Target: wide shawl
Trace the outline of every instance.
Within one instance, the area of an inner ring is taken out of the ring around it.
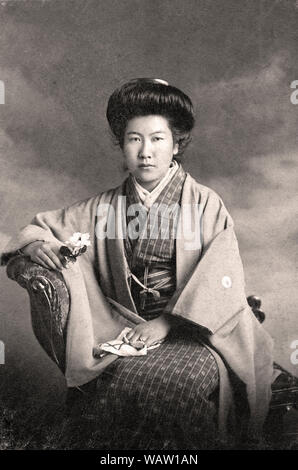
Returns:
[[[249,411],[245,425],[254,436],[260,431],[268,411],[273,377],[273,341],[256,319],[247,303],[244,288],[243,269],[233,228],[233,222],[222,201],[214,191],[198,183],[187,173],[183,189],[176,244],[176,275],[177,289],[166,308],[167,312],[201,327],[205,343],[217,360],[220,378],[219,413],[219,431],[225,434],[228,416],[236,403],[233,375],[243,386],[245,402]],[[71,296],[71,301],[67,333],[65,378],[69,387],[79,386],[95,378],[117,357],[112,354],[101,359],[94,359],[92,352],[94,344],[115,338],[125,326],[131,326],[145,320],[138,316],[129,288],[130,272],[125,256],[123,239],[125,235],[123,222],[125,209],[124,184],[66,208],[40,213],[9,242],[4,254],[12,252],[35,240],[66,240],[75,232],[90,232],[92,247],[68,270],[62,271]],[[108,226],[110,238],[101,235]],[[245,409],[242,396],[241,408]]]

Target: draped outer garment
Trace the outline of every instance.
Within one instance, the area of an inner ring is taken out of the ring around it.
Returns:
[[[224,434],[228,416],[236,403],[230,377],[233,373],[243,385],[244,397],[249,408],[249,428],[254,435],[260,430],[268,411],[271,394],[271,384],[273,380],[273,340],[256,319],[246,301],[243,270],[233,226],[233,222],[220,197],[211,189],[198,183],[187,173],[182,192],[181,207],[176,243],[176,290],[166,307],[166,312],[200,328],[206,345],[215,357],[219,369],[220,383],[219,406],[219,429]],[[66,241],[75,232],[90,233],[91,245],[68,270],[63,269],[63,275],[69,290],[71,299],[67,333],[65,378],[69,387],[80,386],[94,379],[117,357],[112,354],[99,359],[92,357],[93,344],[108,341],[117,336],[125,326],[132,326],[145,320],[138,315],[129,287],[130,271],[126,260],[123,240],[124,188],[123,182],[120,186],[74,204],[66,208],[40,213],[8,243],[4,253],[11,253],[35,240],[54,241]],[[95,236],[99,223],[102,230],[108,225],[114,229],[114,238]],[[189,223],[193,223],[192,231],[178,230]],[[107,209],[98,211],[99,207]]]

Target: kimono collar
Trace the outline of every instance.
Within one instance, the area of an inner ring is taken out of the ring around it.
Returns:
[[[142,187],[137,181],[133,175],[132,180],[134,184],[140,198],[145,207],[148,209],[151,207],[158,197],[161,192],[164,188],[169,182],[177,171],[179,167],[178,161],[173,160],[166,174],[155,188],[151,192]]]

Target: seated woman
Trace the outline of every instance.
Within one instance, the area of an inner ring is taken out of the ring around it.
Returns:
[[[40,213],[9,243],[6,252],[13,252],[18,249],[45,268],[61,270],[70,292],[71,302],[67,331],[65,378],[69,387],[79,387],[89,383],[95,384],[92,411],[98,415],[98,427],[103,436],[97,447],[109,449],[183,449],[212,448],[219,439],[238,436],[257,436],[261,430],[268,410],[273,375],[272,340],[255,318],[246,300],[242,267],[231,218],[219,196],[212,190],[196,182],[183,168],[179,159],[188,144],[194,123],[193,107],[189,97],[163,80],[142,78],[130,81],[115,91],[108,100],[107,117],[110,127],[121,149],[128,176],[120,186],[63,209]],[[76,263],[67,265],[59,249],[74,232],[90,233],[91,245]],[[123,357],[107,353],[99,357],[95,352],[98,345],[115,339],[120,334],[120,343],[129,344],[139,350],[140,344],[146,354]]]

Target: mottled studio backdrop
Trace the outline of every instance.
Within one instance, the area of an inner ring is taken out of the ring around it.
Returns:
[[[197,121],[192,143],[187,152],[184,167],[200,182],[210,186],[221,195],[234,219],[246,274],[247,294],[256,293],[263,299],[263,308],[267,315],[265,326],[274,338],[276,360],[298,376],[298,365],[290,364],[291,342],[298,338],[298,286],[297,275],[298,253],[297,243],[298,231],[298,156],[297,152],[298,106],[291,103],[291,82],[298,79],[298,1],[232,0],[20,0],[0,2],[0,79],[5,83],[5,104],[0,104],[0,175],[1,249],[12,233],[30,221],[35,213],[64,206],[120,183],[122,177],[120,152],[112,145],[105,118],[107,99],[115,87],[131,78],[144,76],[162,78],[181,88],[192,97],[196,109]],[[1,268],[0,340],[6,343],[6,364],[0,366],[1,399],[11,407],[26,407],[34,402],[42,404],[45,398],[63,395],[64,379],[40,347],[31,332],[28,295],[22,288],[6,278],[5,269]]]

